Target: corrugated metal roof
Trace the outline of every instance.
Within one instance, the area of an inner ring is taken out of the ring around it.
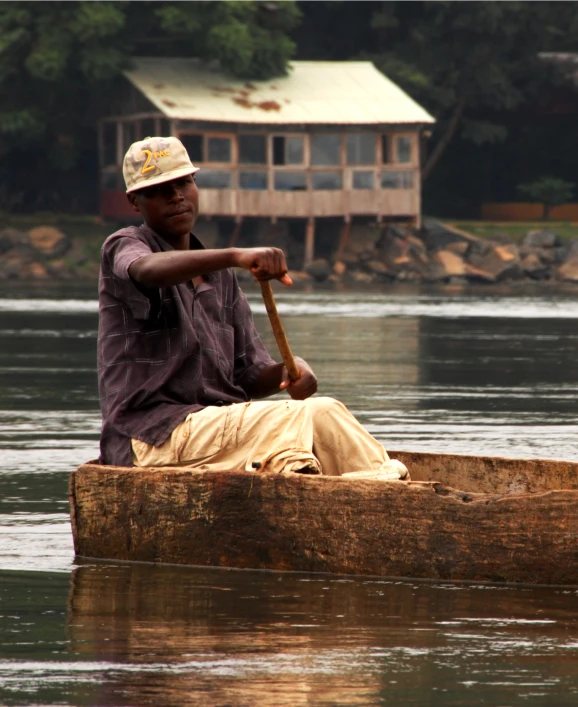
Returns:
[[[133,69],[124,73],[128,79],[156,106],[170,119],[265,124],[428,124],[434,122],[434,118],[382,73],[370,62],[334,62],[296,61],[291,63],[288,76],[265,81],[251,82],[235,80],[202,66],[196,58],[133,58]]]

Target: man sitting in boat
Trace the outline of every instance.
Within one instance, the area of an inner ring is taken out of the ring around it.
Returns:
[[[98,378],[103,420],[100,463],[143,467],[181,465],[200,470],[256,470],[263,472],[296,472],[340,475],[350,472],[375,472],[392,481],[408,476],[403,464],[390,460],[383,446],[372,437],[339,401],[325,397],[312,397],[317,390],[317,379],[306,361],[296,358],[300,378],[291,383],[284,365],[273,361],[257,334],[248,302],[238,284],[234,268],[245,268],[259,281],[274,279],[291,286],[283,251],[273,247],[206,249],[191,232],[199,213],[198,190],[194,175],[199,169],[193,165],[182,143],[174,137],[151,137],[133,144],[125,156],[123,168],[128,200],[145,223],[124,228],[109,236],[103,245],[99,289]],[[265,402],[261,399],[284,390],[290,399]]]

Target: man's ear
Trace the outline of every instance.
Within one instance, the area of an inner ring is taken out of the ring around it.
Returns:
[[[128,193],[126,196],[134,211],[135,211],[140,214],[140,209],[138,204],[137,195],[133,193]]]

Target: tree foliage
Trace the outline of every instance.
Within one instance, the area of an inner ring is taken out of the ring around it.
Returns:
[[[550,176],[543,176],[533,182],[519,185],[518,190],[532,199],[543,204],[545,220],[549,218],[551,211],[554,206],[561,205],[569,202],[574,193],[576,184],[568,181]]]
[[[219,61],[224,71],[241,78],[261,79],[284,74],[289,58],[325,60],[371,60],[437,118],[433,133],[426,146],[423,173],[426,178],[436,169],[437,178],[427,183],[425,197],[453,175],[460,185],[482,179],[465,162],[488,161],[501,148],[509,150],[510,164],[524,164],[528,178],[550,172],[569,177],[550,166],[549,160],[560,158],[559,151],[538,123],[523,124],[528,107],[542,100],[544,86],[555,83],[551,68],[537,56],[542,51],[578,51],[578,3],[524,2],[450,2],[446,0],[366,2],[362,0],[303,2],[229,1],[225,2],[132,2],[84,1],[0,2],[0,173],[10,185],[17,180],[12,165],[23,165],[21,171],[29,181],[38,161],[52,176],[39,182],[39,188],[57,184],[57,174],[97,172],[94,125],[117,89],[117,80],[134,56],[192,56]],[[526,177],[510,176],[511,190]],[[528,171],[528,144],[535,163]],[[503,169],[498,178],[504,181],[509,177]]]
[[[552,49],[558,51],[578,46],[573,39],[578,23],[578,7],[575,3],[521,2],[455,2],[439,0],[426,2],[332,3],[305,4],[305,26],[310,15],[331,14],[333,27],[343,22],[342,31],[346,38],[335,40],[332,58],[370,58],[388,76],[431,112],[437,120],[423,171],[424,179],[428,176],[448,145],[455,136],[478,145],[503,141],[508,136],[508,126],[503,117],[534,97],[548,68],[538,57],[538,53]],[[363,29],[347,13],[347,5],[355,5],[359,17],[363,17]],[[311,37],[306,26],[301,51],[312,48]]]
[[[78,166],[82,162],[89,140],[91,152],[95,153],[94,125],[115,87],[114,79],[129,66],[131,56],[192,56],[219,61],[224,71],[238,77],[258,79],[283,74],[295,47],[289,34],[299,20],[300,13],[294,3],[224,2],[55,2],[0,2],[0,156],[4,164],[30,162],[33,156],[41,156],[43,171],[66,171]]]

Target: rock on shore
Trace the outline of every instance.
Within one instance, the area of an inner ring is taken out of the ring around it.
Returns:
[[[396,281],[496,283],[525,280],[529,281],[546,280],[564,282],[578,282],[578,239],[564,241],[555,233],[549,230],[529,231],[518,244],[502,234],[496,233],[489,239],[479,237],[449,225],[429,220],[419,229],[413,230],[392,224],[358,229],[354,225],[347,248],[326,260],[317,259],[304,271],[315,281],[330,280],[352,282],[391,282]]]
[[[270,224],[263,221],[251,234],[250,241],[239,240],[238,246],[265,244],[281,247],[287,255],[294,281],[337,282],[356,284],[403,282],[435,282],[496,283],[518,281],[543,281],[578,282],[578,239],[565,240],[549,229],[529,231],[519,243],[497,232],[489,239],[477,237],[465,231],[434,220],[426,220],[420,229],[412,229],[396,224],[353,224],[349,239],[339,247],[339,233],[330,239],[325,238],[325,257],[317,257],[305,269],[301,268],[304,250],[303,237],[291,233],[287,223]],[[25,231],[12,228],[0,229],[0,280],[59,280],[98,276],[98,248],[87,254],[85,239],[70,237],[57,228],[46,225]],[[208,247],[219,247],[231,244],[220,235],[217,223],[201,221],[194,229]],[[326,243],[335,243],[332,250]]]
[[[82,248],[82,241],[76,242],[57,228],[50,226],[39,226],[26,231],[10,228],[0,229],[0,280],[53,280],[74,279],[85,275],[87,270],[92,274],[98,272],[98,262],[93,268]]]

